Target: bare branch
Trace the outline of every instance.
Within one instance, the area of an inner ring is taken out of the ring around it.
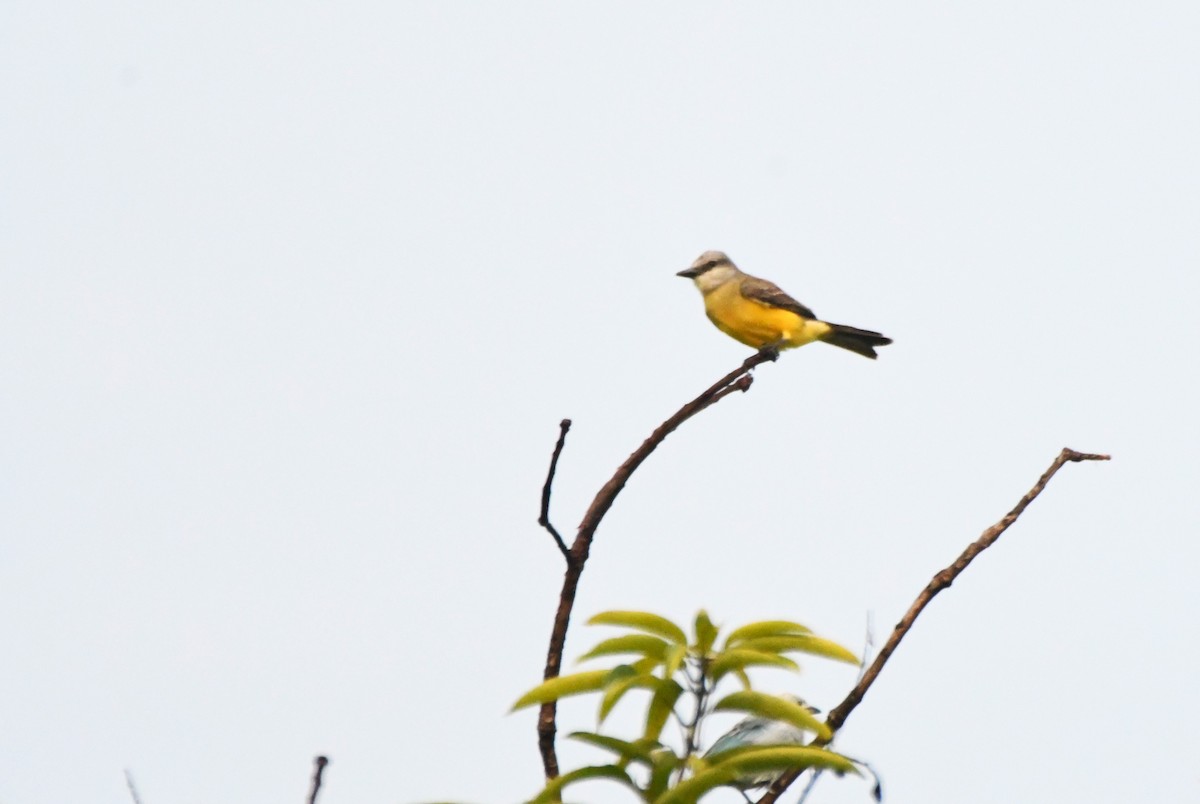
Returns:
[[[314,758],[314,771],[312,779],[311,790],[308,800],[308,804],[316,804],[317,796],[322,783],[322,776],[324,768],[329,764],[329,759],[325,756],[321,755]]]
[[[765,348],[745,360],[739,368],[726,375],[662,423],[618,468],[596,495],[581,521],[577,535],[569,550],[566,569],[550,640],[543,679],[550,679],[559,676],[566,635],[579,581],[589,555],[591,544],[598,526],[633,473],[668,435],[689,419],[734,391],[747,391],[752,383],[751,370],[761,364],[778,359],[778,350]],[[541,706],[537,726],[539,750],[541,754],[546,778],[551,780],[559,775],[555,745],[556,727],[556,703],[550,702]]]
[[[1109,455],[1080,453],[1065,447],[1034,485],[1020,500],[1013,509],[1000,520],[985,530],[977,540],[969,545],[953,563],[936,574],[914,601],[870,666],[844,700],[830,712],[826,722],[834,733],[841,728],[853,710],[857,707],[921,612],[938,593],[952,584],[976,556],[996,542],[999,538],[1018,518],[1033,500],[1037,498],[1051,479],[1067,462],[1100,461],[1111,460]],[[801,772],[792,771],[776,781],[757,804],[773,804]],[[814,741],[824,746],[829,741]]]
[[[143,804],[137,790],[131,771],[129,769],[125,769],[124,773],[129,791],[134,804]]]
[[[549,521],[549,509],[553,479],[555,475],[559,458],[565,445],[565,439],[572,423],[570,419],[563,419],[560,423],[560,434],[554,449],[542,493],[540,515],[537,522],[551,534],[567,562],[571,563],[572,557],[570,551],[559,533]]]

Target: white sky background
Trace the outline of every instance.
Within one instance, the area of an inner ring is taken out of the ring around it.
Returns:
[[[332,757],[321,802],[515,801],[540,784],[532,711],[505,716],[508,705],[540,677],[563,561],[534,518],[559,419],[574,418],[554,497],[553,520],[569,535],[596,489],[656,424],[750,353],[708,324],[695,289],[674,275],[705,249],[720,248],[833,321],[881,330],[896,339],[876,363],[818,344],[757,370],[755,386],[688,423],[635,476],[599,532],[576,606],[577,622],[605,608],[644,608],[687,619],[701,605],[730,626],[756,618],[793,617],[857,649],[870,610],[880,642],[930,576],[1015,503],[1063,446],[1114,454],[1113,463],[1068,465],[1017,525],[929,607],[844,731],[840,745],[882,770],[890,802],[1188,801],[1200,794],[1197,664],[1197,297],[1200,292],[1200,12],[1194,3],[915,2],[742,5],[214,3],[6,3],[0,13],[0,646],[0,804],[127,803],[122,768],[132,768],[145,803],[302,801],[315,753]],[[807,662],[804,676],[759,674],[760,685],[832,707],[854,680],[854,669]],[[813,802],[869,802],[862,782],[829,780]],[[562,731],[593,726],[591,704],[564,706]],[[616,787],[579,788],[575,801],[630,801]],[[604,634],[576,626],[567,643],[571,659]],[[602,756],[563,747],[567,765]]]

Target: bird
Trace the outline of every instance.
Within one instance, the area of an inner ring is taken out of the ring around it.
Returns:
[[[706,758],[726,751],[751,746],[808,745],[815,735],[790,723],[753,715],[741,720],[715,741],[704,754]],[[742,793],[747,802],[751,801],[746,791],[758,787],[767,787],[783,775],[781,771],[766,771],[737,778],[732,785]],[[841,754],[869,776],[872,786],[872,796],[876,802],[882,802],[883,796],[880,776],[868,762]],[[821,710],[806,703],[803,699],[791,694],[783,694],[779,696],[804,708],[813,715],[821,715]]]
[[[688,269],[678,272],[677,276],[692,279],[703,296],[707,316],[718,329],[742,343],[759,350],[778,350],[794,348],[819,340],[873,359],[877,357],[876,348],[893,342],[879,332],[821,321],[811,309],[798,302],[771,282],[742,272],[722,251],[705,251]]]
[[[703,756],[708,757],[737,748],[749,746],[802,745],[809,743],[813,734],[787,722],[769,719],[761,716],[753,715],[741,720],[714,742]],[[768,771],[739,778],[733,785],[743,791],[754,788],[768,786],[783,774],[778,771]],[[803,707],[814,715],[820,714],[820,710],[794,695],[786,694],[779,696]]]

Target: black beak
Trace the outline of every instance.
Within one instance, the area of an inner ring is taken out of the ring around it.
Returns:
[[[675,275],[677,276],[687,278],[695,278],[700,272],[695,268],[693,267],[679,272]]]

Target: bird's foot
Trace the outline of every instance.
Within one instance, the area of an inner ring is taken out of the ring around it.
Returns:
[[[782,338],[764,345],[760,348],[759,353],[769,360],[773,362],[779,358],[781,349],[787,340]]]

